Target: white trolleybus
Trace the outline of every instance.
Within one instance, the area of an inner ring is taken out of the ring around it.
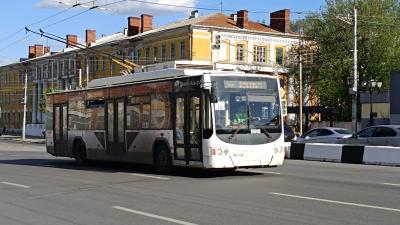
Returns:
[[[88,160],[116,161],[151,164],[160,171],[168,171],[174,166],[202,167],[207,169],[264,167],[282,165],[284,158],[284,140],[279,91],[279,81],[276,76],[260,75],[237,72],[232,72],[169,69],[165,70],[92,80],[85,89],[58,92],[48,95],[47,100],[46,144],[47,152],[55,156],[73,157],[79,165]]]

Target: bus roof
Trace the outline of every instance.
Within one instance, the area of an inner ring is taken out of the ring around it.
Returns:
[[[97,88],[115,86],[132,83],[143,81],[148,81],[164,79],[168,79],[181,77],[192,76],[198,76],[202,75],[206,73],[211,73],[212,71],[201,70],[187,69],[165,69],[161,70],[149,72],[145,72],[126,75],[120,76],[110,77],[95,79],[89,82],[87,88]]]
[[[69,92],[73,92],[91,89],[95,89],[111,87],[127,85],[139,82],[147,82],[165,80],[195,76],[200,76],[205,74],[226,75],[257,75],[255,74],[249,74],[244,72],[238,71],[227,71],[209,70],[187,69],[164,69],[160,70],[148,72],[144,72],[126,75],[122,75],[111,77],[102,78],[94,79],[87,84],[86,88],[73,90],[56,91],[53,93],[49,93],[50,95],[55,94]],[[275,76],[269,75],[261,75],[268,77],[273,77]]]

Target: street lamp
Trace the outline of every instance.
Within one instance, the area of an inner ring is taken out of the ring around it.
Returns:
[[[369,126],[373,126],[373,118],[372,99],[372,95],[375,89],[378,93],[379,93],[382,86],[382,82],[381,81],[371,80],[369,81],[364,81],[362,84],[362,85],[364,88],[364,92],[368,91],[369,93],[370,112],[369,119]]]

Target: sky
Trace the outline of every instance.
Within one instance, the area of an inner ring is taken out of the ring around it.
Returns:
[[[50,46],[52,51],[60,51],[65,45],[34,34],[26,33],[24,27],[28,27],[33,30],[42,29],[47,32],[63,37],[67,34],[77,34],[80,42],[85,40],[85,29],[93,29],[97,31],[97,37],[123,31],[127,24],[127,16],[139,16],[144,13],[154,15],[153,27],[158,27],[179,20],[186,19],[195,8],[199,9],[199,14],[204,15],[220,11],[221,7],[221,0],[99,0],[95,1],[85,0],[15,0],[11,1],[3,1],[0,11],[0,65],[16,62],[21,58],[28,57],[28,45],[40,44]],[[265,20],[269,23],[269,13],[275,11],[286,8],[292,10],[291,19],[299,17],[295,12],[307,12],[319,10],[325,5],[325,0],[222,0],[222,7],[224,13],[229,14],[242,9],[248,9],[250,20],[259,21]],[[95,3],[100,8],[90,10]],[[77,3],[82,3],[81,6],[70,8]]]

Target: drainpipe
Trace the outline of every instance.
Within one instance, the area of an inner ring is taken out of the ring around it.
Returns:
[[[188,28],[189,34],[189,47],[190,51],[189,55],[189,59],[191,62],[193,58],[192,57],[192,52],[193,38],[192,39],[193,33],[193,28],[191,24]]]

